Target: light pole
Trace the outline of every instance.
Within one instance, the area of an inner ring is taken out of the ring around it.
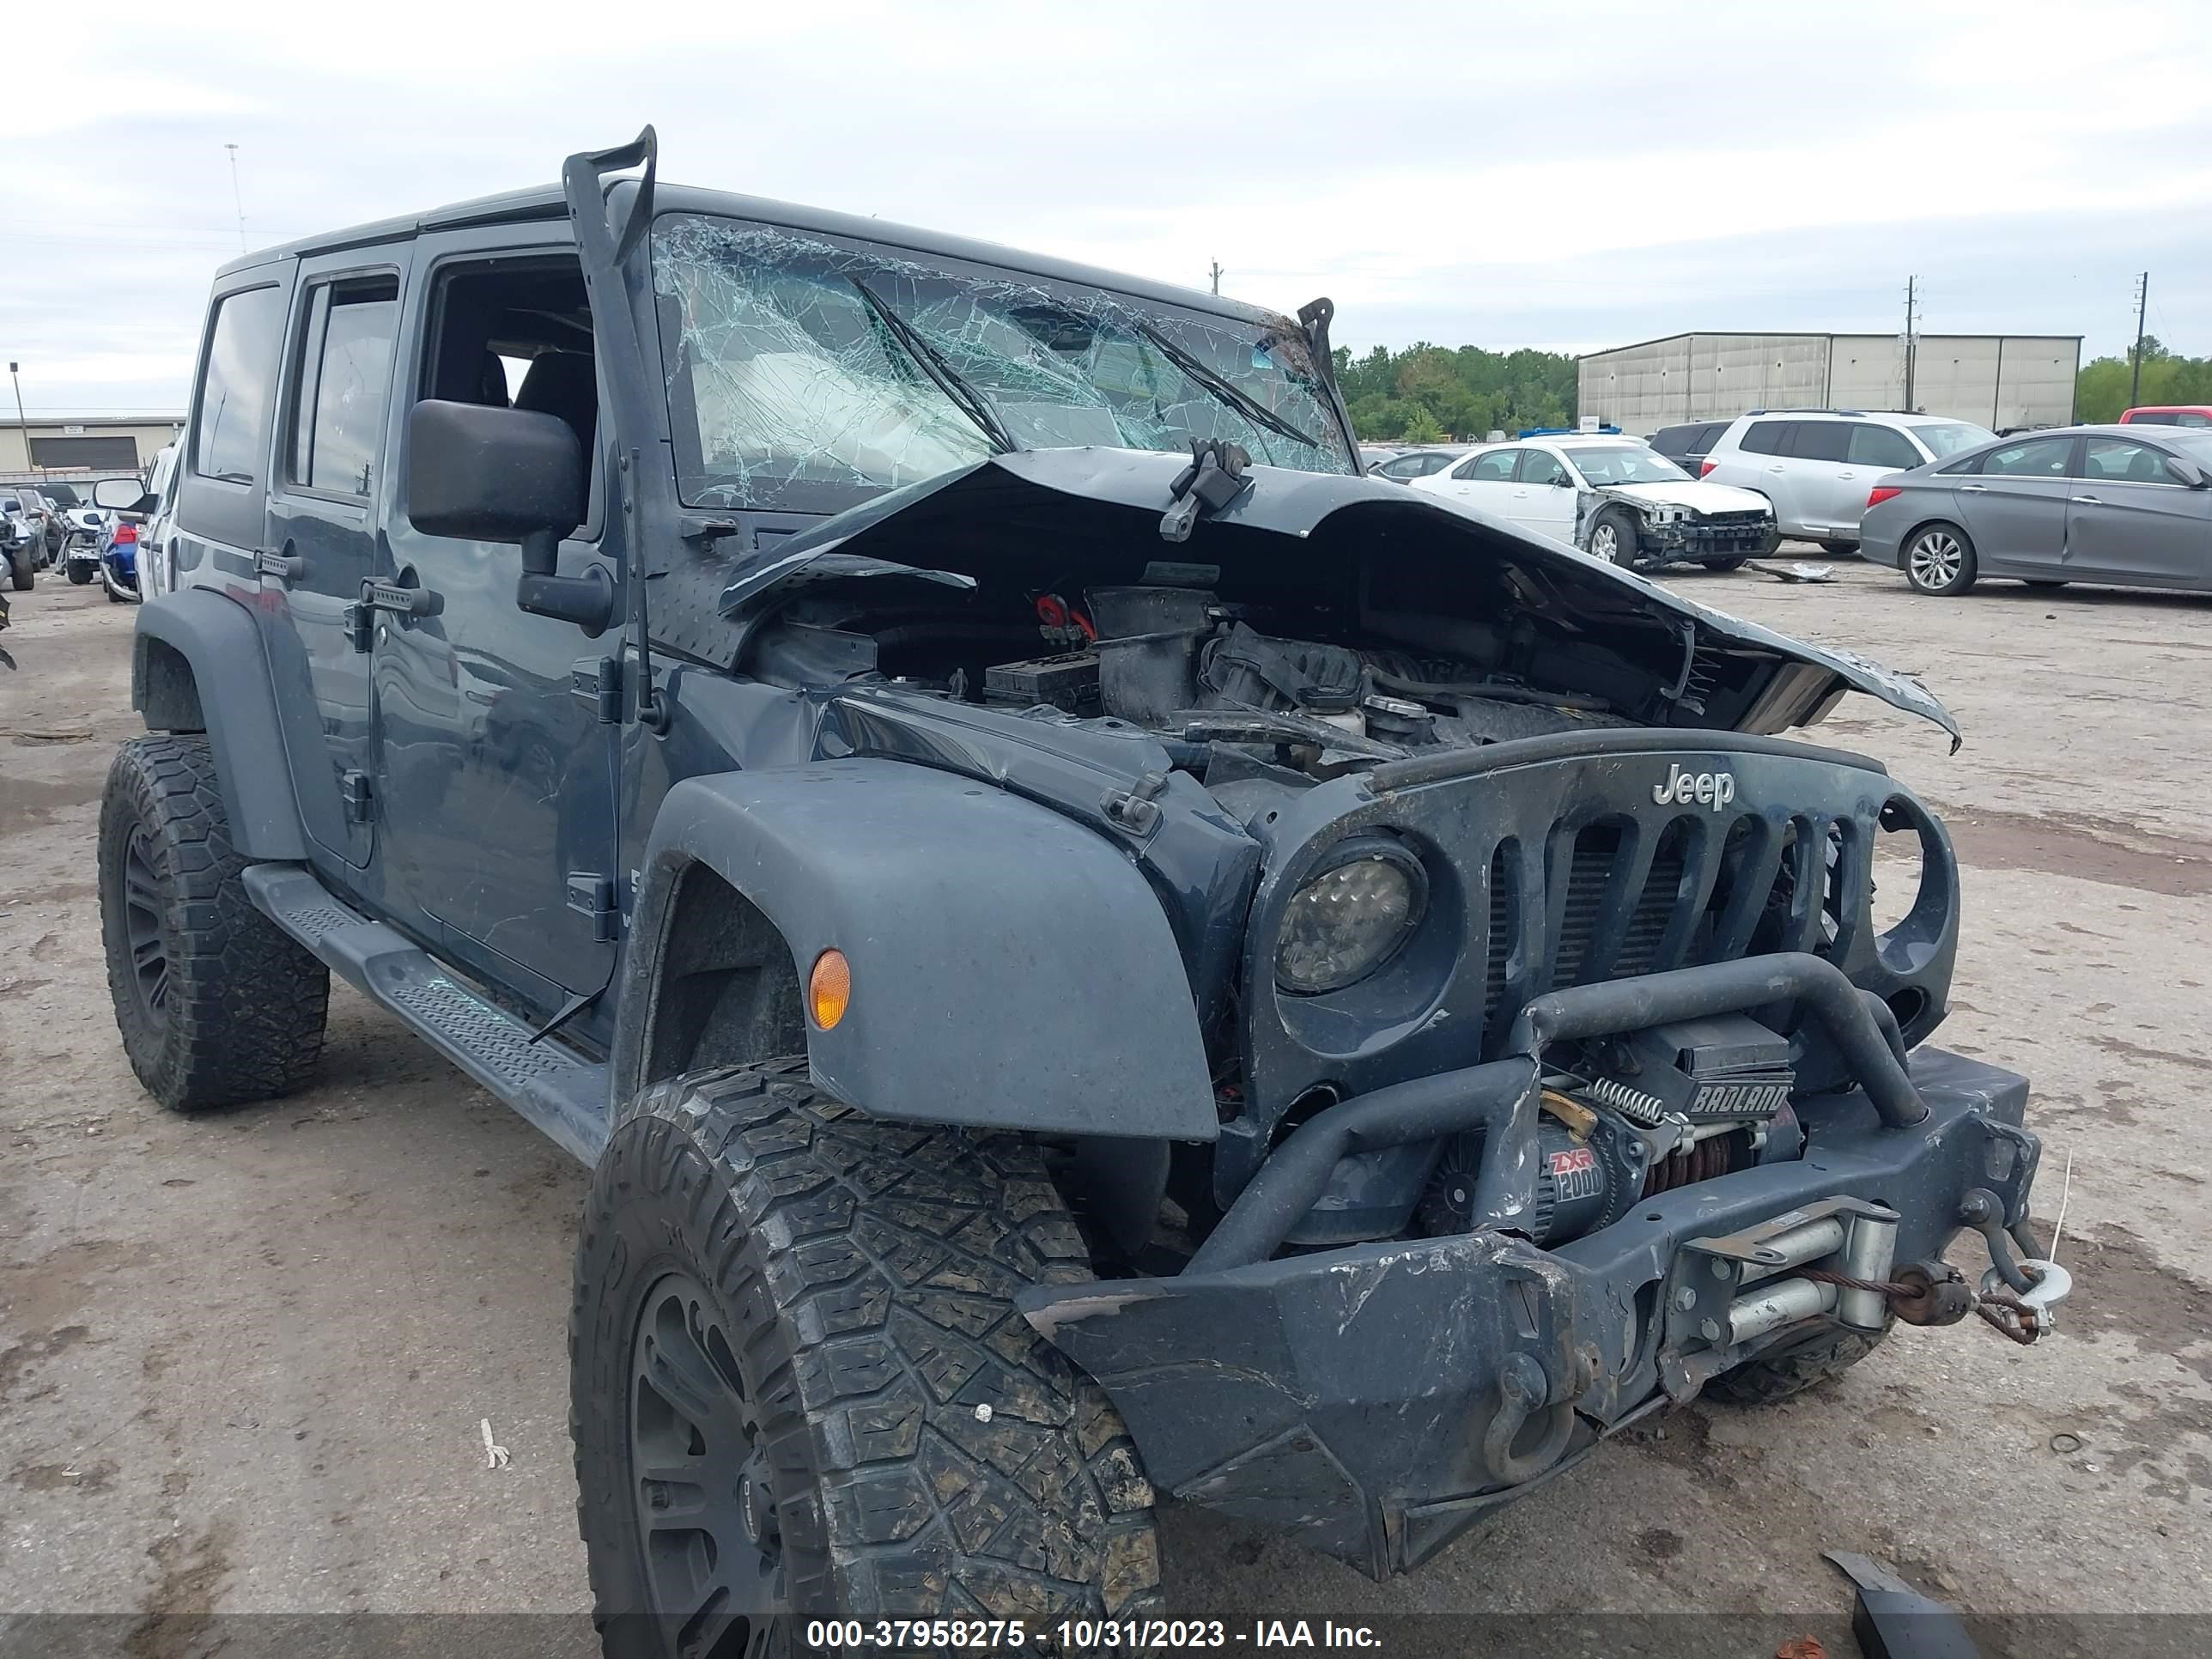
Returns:
[[[20,389],[19,364],[11,360],[9,366],[15,398],[18,408],[19,427],[24,448],[26,469],[35,466],[43,480],[46,469],[33,461],[27,427]]]

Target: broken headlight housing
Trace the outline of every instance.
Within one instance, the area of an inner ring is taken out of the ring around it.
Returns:
[[[1371,975],[1395,956],[1417,929],[1427,908],[1427,879],[1420,863],[1410,852],[1385,836],[1355,836],[1334,848],[1286,906],[1275,952],[1275,977],[1279,988],[1297,995],[1313,995],[1342,990]]]

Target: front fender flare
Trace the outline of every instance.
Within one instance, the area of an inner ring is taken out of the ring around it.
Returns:
[[[192,587],[141,605],[133,639],[132,702],[152,730],[204,730],[214,756],[234,851],[252,859],[303,861],[310,857],[285,750],[276,704],[259,629],[246,608],[207,589]],[[191,687],[175,685],[155,647],[157,643],[182,657],[191,672]]]
[[[1212,1140],[1218,1133],[1211,1080],[1188,978],[1160,901],[1120,846],[1044,806],[957,775],[881,759],[855,758],[692,778],[675,785],[660,807],[640,867],[613,1069],[619,1097],[641,1087],[659,949],[684,869],[703,862],[764,914],[791,948],[802,985],[820,951],[835,946],[851,963],[850,1009],[834,1030],[807,1029],[814,1077],[841,1099],[877,1117],[1064,1133]]]

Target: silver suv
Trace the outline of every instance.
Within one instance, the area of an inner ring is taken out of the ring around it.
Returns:
[[[1755,410],[1736,419],[1711,446],[1701,463],[1701,476],[1709,482],[1754,490],[1771,500],[1780,536],[1819,541],[1826,551],[1839,555],[1856,550],[1860,519],[1873,483],[1889,473],[1908,470],[1994,440],[1994,433],[1974,424],[1921,415],[1838,410]]]

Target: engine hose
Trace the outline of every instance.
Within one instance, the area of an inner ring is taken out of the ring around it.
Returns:
[[[1495,1479],[1510,1486],[1527,1483],[1553,1466],[1564,1453],[1573,1428],[1575,1413],[1571,1401],[1544,1407],[1550,1383],[1540,1363],[1528,1353],[1515,1353],[1506,1359],[1500,1372],[1501,1407],[1486,1429],[1481,1443],[1485,1466]],[[1549,1415],[1539,1444],[1517,1455],[1511,1449],[1526,1425],[1540,1408]]]

